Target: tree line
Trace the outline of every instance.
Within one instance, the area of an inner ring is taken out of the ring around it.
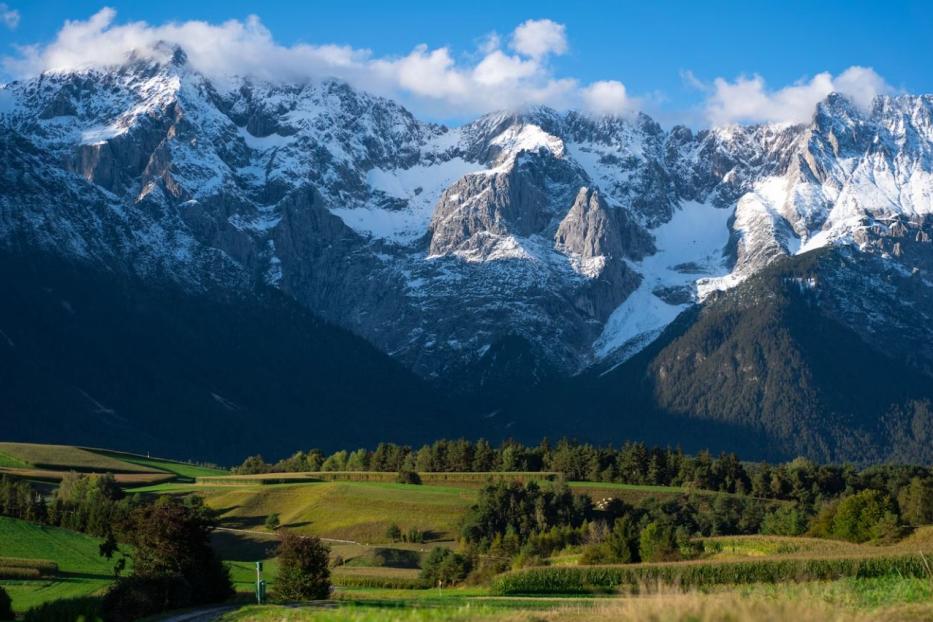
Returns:
[[[829,499],[871,488],[885,491],[894,497],[915,478],[927,481],[933,474],[929,467],[906,465],[881,465],[858,469],[851,465],[823,465],[801,458],[782,464],[742,462],[735,453],[722,453],[715,457],[706,450],[691,456],[676,448],[649,447],[639,442],[626,443],[621,447],[601,447],[564,439],[554,444],[545,440],[534,447],[509,440],[494,448],[488,441],[450,440],[442,439],[418,448],[382,442],[374,449],[342,450],[327,454],[319,450],[301,451],[276,463],[268,463],[259,455],[249,457],[233,470],[240,475],[276,472],[363,471],[411,473],[416,472],[560,472],[567,480],[682,487],[739,494],[768,499],[796,501],[810,507]]]
[[[459,550],[437,549],[426,558],[421,575],[433,583],[448,584],[467,580],[480,583],[505,570],[547,564],[549,557],[561,551],[579,552],[582,565],[669,561],[695,559],[709,551],[700,537],[755,534],[772,535],[807,535],[857,542],[889,542],[904,536],[915,526],[933,522],[933,479],[914,477],[895,497],[882,488],[865,488],[809,507],[795,501],[766,500],[745,495],[694,493],[648,497],[634,505],[613,498],[596,505],[586,494],[575,494],[562,482],[495,482],[482,487],[477,502],[462,520]]]

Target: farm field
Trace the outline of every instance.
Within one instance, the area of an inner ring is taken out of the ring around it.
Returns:
[[[344,472],[227,476],[219,469],[107,450],[2,444],[0,469],[65,473],[73,467],[92,472],[121,465],[117,477],[126,491],[150,499],[159,495],[196,496],[217,513],[219,526],[210,539],[214,551],[228,566],[233,584],[241,598],[222,620],[302,620],[329,622],[490,620],[508,622],[570,622],[596,620],[723,620],[742,622],[749,620],[933,620],[933,526],[920,527],[893,544],[860,544],[820,538],[765,535],[694,537],[699,558],[682,561],[583,566],[584,546],[579,541],[562,545],[524,567],[488,576],[469,586],[439,588],[421,576],[421,567],[434,547],[462,550],[457,542],[466,513],[480,498],[480,488],[491,474],[443,474],[436,482],[425,476],[420,485],[394,483],[395,473]],[[0,580],[18,612],[54,600],[102,593],[112,581],[112,564],[99,556],[100,540],[69,531],[0,517],[0,558],[55,561],[57,571],[24,570],[28,563],[7,559],[7,566],[23,571],[15,579]],[[244,606],[254,587],[257,560],[264,562],[263,577],[274,595],[279,569],[275,554],[279,536],[265,524],[271,514],[277,514],[280,526],[298,533],[321,536],[330,549],[333,600],[312,607]],[[633,505],[651,498],[677,503],[690,496],[695,506],[708,509],[734,495],[684,487],[570,481],[573,493],[590,495],[596,503],[611,496]],[[396,525],[403,536],[415,531],[425,541],[403,542],[387,533],[389,525]],[[769,511],[787,502],[744,497],[751,505]]]
[[[157,470],[171,473],[181,478],[193,480],[199,477],[219,476],[229,474],[223,469],[158,458],[151,458],[135,454],[105,450],[93,449],[93,453],[138,466],[150,470]]]
[[[0,466],[29,467],[51,470],[124,473],[139,472],[150,472],[154,470],[141,465],[135,464],[82,448],[63,445],[49,445],[22,443],[0,443],[0,455],[17,461],[21,464],[0,464]]]
[[[664,588],[645,595],[574,598],[494,598],[475,588],[447,590],[442,593],[432,590],[405,593],[397,590],[347,590],[338,594],[335,607],[296,608],[277,606],[247,606],[219,617],[222,622],[258,621],[263,622],[454,622],[477,620],[491,622],[639,622],[647,620],[661,622],[700,622],[726,620],[730,622],[758,622],[764,620],[793,620],[797,622],[917,622],[930,619],[933,614],[933,583],[926,579],[884,577],[871,579],[844,579],[796,584],[758,585],[702,592]]]
[[[59,571],[55,576],[26,580],[0,580],[0,585],[11,595],[14,610],[21,611],[50,600],[88,595],[101,591],[110,583],[112,576],[112,564],[99,555],[100,540],[64,529],[38,525],[6,517],[0,517],[0,556],[39,560],[50,560],[58,563]]]
[[[459,519],[476,499],[476,489],[449,486],[410,485],[375,482],[320,482],[315,483],[228,487],[197,489],[185,488],[180,491],[196,492],[204,498],[206,504],[219,511],[222,526],[250,530],[262,529],[263,522],[270,513],[278,513],[282,524],[297,531],[329,538],[351,540],[365,543],[384,542],[387,527],[394,522],[404,531],[413,528],[427,532],[427,540],[446,540],[455,537]],[[166,486],[163,492],[172,490]]]

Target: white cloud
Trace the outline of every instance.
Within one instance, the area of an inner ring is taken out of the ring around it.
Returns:
[[[4,26],[11,30],[16,29],[20,21],[20,15],[18,11],[10,7],[4,3],[0,3],[0,22],[2,22]]]
[[[817,104],[833,91],[845,95],[862,108],[868,108],[876,95],[892,92],[892,88],[871,68],[852,66],[834,78],[829,72],[819,73],[809,79],[775,90],[769,90],[761,76],[741,77],[731,82],[723,78],[716,78],[709,90],[709,94],[705,104],[705,116],[712,125],[722,125],[745,122],[807,122],[812,116]],[[687,82],[702,85],[688,72]]]
[[[547,19],[527,20],[514,30],[511,41],[511,47],[519,53],[535,59],[542,58],[550,54],[564,54],[568,48],[565,30],[565,26]]]
[[[582,90],[583,102],[588,110],[599,115],[620,115],[631,111],[633,102],[628,96],[625,86],[620,82],[611,80],[609,81],[599,81],[592,84]]]
[[[116,11],[106,7],[85,21],[67,21],[51,43],[19,48],[19,55],[2,59],[5,70],[18,78],[52,70],[70,70],[118,65],[132,53],[159,59],[169,53],[170,44],[178,44],[187,54],[191,66],[214,79],[235,74],[276,81],[296,81],[336,76],[368,91],[400,99],[417,111],[444,117],[470,115],[503,108],[540,104],[563,108],[587,104],[588,109],[618,111],[620,83],[608,90],[593,84],[584,90],[575,78],[556,76],[547,59],[568,49],[564,26],[549,20],[528,20],[517,27],[509,38],[511,51],[504,50],[501,38],[493,32],[478,41],[477,51],[463,59],[447,47],[433,48],[418,44],[405,56],[375,57],[370,50],[334,45],[279,45],[257,16],[215,24],[199,21],[172,22],[156,26],[144,22],[116,23]],[[602,105],[597,101],[601,92],[613,99]]]

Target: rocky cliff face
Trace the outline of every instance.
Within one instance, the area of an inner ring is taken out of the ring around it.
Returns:
[[[871,254],[910,283],[887,298],[892,306],[921,306],[929,300],[933,195],[933,98],[926,96],[881,97],[868,112],[835,95],[822,102],[809,125],[664,130],[648,117],[600,118],[541,109],[492,114],[457,129],[420,122],[399,105],[332,81],[287,86],[234,77],[214,83],[187,67],[183,51],[174,49],[160,62],[131,59],[118,68],[46,75],[0,87],[0,236],[4,245],[20,249],[39,247],[195,289],[277,287],[314,312],[366,338],[422,375],[439,377],[478,361],[502,340],[523,339],[546,364],[569,374],[594,364],[613,365],[639,350],[686,308],[717,290],[730,288],[780,258],[827,245]],[[865,302],[840,292],[833,308],[867,339],[899,340],[912,330],[891,327]],[[916,360],[930,366],[929,341]]]

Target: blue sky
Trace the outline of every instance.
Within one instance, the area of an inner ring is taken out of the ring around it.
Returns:
[[[483,110],[485,99],[492,106],[542,103],[559,107],[594,107],[603,112],[643,109],[665,121],[693,123],[796,119],[822,90],[933,92],[933,9],[929,2],[548,2],[364,2],[360,1],[272,2],[217,1],[167,2],[4,0],[6,13],[19,15],[0,23],[0,55],[20,60],[24,53],[15,46],[50,46],[67,20],[88,20],[104,6],[116,9],[105,29],[140,21],[151,27],[200,19],[214,25],[255,15],[275,44],[286,50],[297,44],[345,46],[365,68],[332,71],[364,88],[400,99],[421,115],[444,120],[465,118]],[[541,48],[516,44],[514,29],[529,20],[548,20],[554,27],[533,30],[544,37],[557,32],[564,38]],[[427,47],[412,60],[450,60],[443,73],[420,73],[394,61],[409,57],[420,43]],[[30,63],[4,64],[3,80],[51,67],[45,58]],[[495,48],[496,69],[511,71],[506,78],[497,72],[478,87],[473,81],[479,66]],[[845,73],[850,67],[872,68],[873,74]],[[437,83],[435,92],[411,82],[420,80]],[[309,71],[330,72],[312,61]],[[445,59],[429,55],[445,49]],[[808,89],[782,91],[796,84]],[[97,47],[90,38],[83,45]],[[826,80],[813,80],[825,72]]]

